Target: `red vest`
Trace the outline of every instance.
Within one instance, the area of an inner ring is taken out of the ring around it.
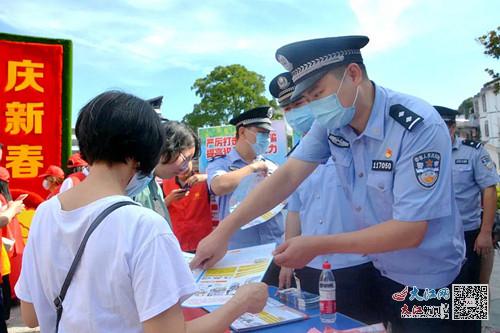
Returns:
[[[21,227],[17,218],[18,217],[14,217],[8,225],[0,229],[0,236],[3,237],[8,238],[15,241],[13,248],[8,252],[10,262],[11,270],[9,281],[11,289],[11,293],[10,297],[13,298],[16,296],[14,291],[14,287],[18,280],[20,274],[22,263],[22,258],[25,245],[22,236]],[[0,194],[0,201],[2,206],[8,203],[4,196]]]
[[[9,257],[13,257],[17,255],[21,255],[24,250],[24,242],[22,238],[21,227],[17,218],[15,216],[7,226],[1,228],[0,231],[1,236],[15,241],[14,245],[9,253]],[[0,201],[2,206],[8,203],[4,196],[0,193]]]
[[[55,191],[50,192],[46,199],[47,200],[48,200],[54,196],[58,195],[60,191],[60,189],[62,185],[63,184],[58,185],[54,190]]]
[[[195,251],[200,240],[207,236],[212,230],[212,219],[209,198],[208,187],[206,182],[201,182],[194,185],[190,190],[189,195],[177,201],[172,202],[168,208],[172,223],[173,231],[179,242],[183,251]],[[163,190],[166,197],[173,189],[181,189],[174,178],[163,181]]]
[[[68,177],[72,179],[73,185],[74,186],[75,186],[85,179],[86,177],[84,173],[82,172],[75,172],[77,173],[70,174]]]

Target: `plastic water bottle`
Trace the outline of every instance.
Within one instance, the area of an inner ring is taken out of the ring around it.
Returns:
[[[326,324],[330,324],[336,322],[336,284],[335,279],[331,270],[331,266],[329,262],[325,261],[322,267],[323,269],[319,281],[320,310],[320,319],[322,323]]]

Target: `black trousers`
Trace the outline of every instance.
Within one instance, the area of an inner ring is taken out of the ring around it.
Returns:
[[[278,266],[274,263],[274,259],[270,265],[263,278],[262,282],[267,283],[265,284],[271,285],[277,287],[279,286],[279,282],[280,266]]]
[[[455,283],[462,284],[479,284],[481,260],[480,256],[474,251],[474,247],[475,241],[480,231],[480,229],[473,230],[464,232],[464,236],[466,248],[466,260],[461,270],[459,275],[455,281]],[[481,321],[477,320],[473,321],[461,321],[464,332],[477,333],[481,333]]]
[[[3,304],[3,297],[1,292],[0,295],[0,333],[7,333],[7,327],[6,322],[4,316],[4,312],[5,312]]]
[[[479,283],[480,269],[480,257],[474,250],[474,244],[477,237],[479,233],[480,229],[469,231],[464,232],[464,236],[466,248],[466,260],[455,282],[458,283],[462,283],[475,284]]]
[[[392,280],[383,276],[377,270],[376,285],[376,291],[378,294],[379,305],[383,316],[383,320],[386,325],[390,322],[393,333],[420,333],[425,332],[448,333],[463,332],[456,329],[454,324],[451,320],[452,313],[451,310],[451,296],[449,300],[440,300],[434,299],[426,301],[409,301],[409,293],[406,297],[404,301],[396,301],[392,299],[392,295],[403,290],[406,286]],[[410,318],[402,318],[402,310],[405,305],[411,311],[414,306],[441,306],[442,303],[447,304],[449,312],[449,320],[436,318],[426,319],[420,318],[416,319]],[[448,287],[451,295],[451,285]],[[423,295],[423,290],[420,290],[420,295]],[[410,291],[413,286],[409,286]]]
[[[381,322],[382,318],[374,290],[374,282],[377,271],[371,263],[363,264],[346,268],[333,270],[336,283],[336,297],[337,311],[367,324],[372,324]],[[307,267],[294,271],[300,280],[302,289],[315,294],[319,294],[319,278],[322,270]]]
[[[4,317],[5,321],[10,319],[10,314],[12,302],[11,297],[11,289],[10,284],[9,275],[6,275],[2,276],[2,300],[4,311]]]

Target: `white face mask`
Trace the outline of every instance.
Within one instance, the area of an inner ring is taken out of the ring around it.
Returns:
[[[46,179],[44,179],[42,183],[42,187],[46,190],[49,190],[50,186],[50,182]]]
[[[344,73],[338,89],[335,93],[317,100],[311,102],[307,105],[318,122],[324,127],[331,130],[343,127],[349,124],[354,117],[355,111],[355,105],[358,97],[359,85],[356,89],[354,100],[352,105],[348,107],[342,106],[338,97],[346,75],[347,68]]]
[[[256,142],[254,144],[250,143],[247,139],[247,143],[249,143],[257,156],[262,155],[266,153],[270,144],[270,135],[269,133],[257,132],[253,132],[256,138]]]
[[[125,190],[127,196],[132,197],[133,197],[142,192],[148,185],[152,180],[154,176],[152,171],[149,175],[145,175],[140,172],[136,172],[129,182]]]

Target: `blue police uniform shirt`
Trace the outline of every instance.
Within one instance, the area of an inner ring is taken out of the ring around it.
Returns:
[[[464,144],[462,139],[457,137],[452,147],[452,157],[453,179],[455,194],[460,213],[464,226],[464,231],[470,231],[480,228],[481,222],[481,191],[490,186],[494,186],[498,183],[499,179],[495,166],[486,150],[479,144],[475,147]]]
[[[401,284],[423,288],[439,288],[450,284],[458,274],[463,263],[465,254],[463,230],[453,192],[451,159],[451,142],[447,127],[435,109],[426,102],[415,97],[395,92],[375,85],[375,98],[370,117],[365,131],[358,136],[349,125],[332,131],[315,122],[311,130],[302,141],[291,157],[305,161],[323,163],[332,155],[338,175],[353,210],[352,223],[359,228],[366,228],[392,219],[406,222],[427,221],[429,225],[424,239],[419,247],[369,255],[375,267],[385,276]],[[392,106],[394,114],[398,121],[390,115]]]
[[[301,234],[305,236],[312,236],[332,234],[354,231],[358,229],[350,222],[352,220],[350,206],[343,189],[337,178],[335,166],[330,158],[325,165],[319,165],[313,173],[309,175],[290,197],[288,201],[288,211],[299,213],[301,224]],[[316,257],[306,266],[316,269],[322,269],[323,262],[327,260],[332,265],[333,269],[340,269],[355,266],[369,262],[371,260],[366,256],[355,254],[330,254]]]
[[[283,212],[281,212],[266,222],[244,230],[239,229],[230,239],[228,249],[233,249],[246,247],[275,242],[279,244],[283,241],[284,227],[284,219]],[[239,169],[248,165],[240,156],[236,149],[233,148],[226,156],[214,159],[208,163],[207,170],[209,188],[211,188],[211,184],[214,178],[232,171]],[[232,193],[222,196],[216,196],[216,201],[219,208],[219,220],[221,221],[230,214],[229,209],[229,203]]]

